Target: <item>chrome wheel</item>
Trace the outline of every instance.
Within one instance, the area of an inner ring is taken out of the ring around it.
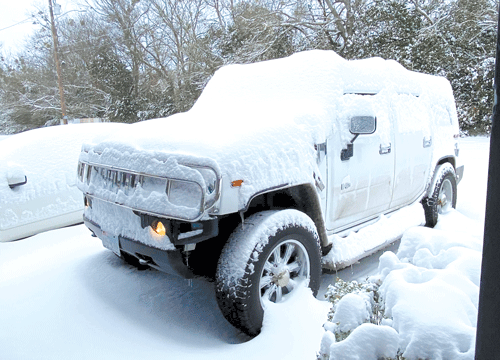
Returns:
[[[443,214],[446,213],[451,210],[452,206],[453,192],[453,188],[450,180],[446,178],[443,182],[438,195],[437,208],[439,214]]]
[[[274,302],[281,302],[285,296],[293,291],[302,282],[309,279],[310,275],[310,265],[309,256],[304,246],[296,240],[288,239],[278,244],[271,252],[266,260],[260,277],[259,284],[261,303],[267,300]]]

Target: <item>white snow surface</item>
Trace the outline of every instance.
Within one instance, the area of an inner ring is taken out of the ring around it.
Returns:
[[[412,205],[399,210],[388,216],[381,215],[375,223],[356,232],[352,232],[344,237],[333,235],[331,239],[333,243],[332,249],[322,260],[324,266],[329,269],[342,268],[350,265],[356,262],[363,257],[380,249],[400,238],[405,231],[413,227],[425,224],[425,217],[423,209],[420,203],[416,203]]]
[[[352,331],[369,319],[371,311],[370,299],[365,296],[367,294],[356,294],[352,293],[344,296],[339,302],[336,307],[336,311],[331,322],[334,324],[338,324],[338,329],[343,332]]]
[[[474,355],[481,257],[481,243],[474,239],[466,236],[460,236],[460,232],[433,230],[422,228],[415,228],[404,234],[397,256],[392,253],[385,253],[380,260],[379,271],[382,275],[383,283],[379,292],[385,300],[385,314],[393,319],[392,326],[399,334],[399,343],[405,357],[412,359],[419,358],[446,359],[472,359]],[[457,224],[460,220],[460,216],[453,213],[449,216],[456,216]]]
[[[393,356],[399,347],[407,359],[473,359],[479,274],[487,179],[489,138],[467,138],[462,140],[460,156],[465,166],[464,180],[459,184],[457,210],[441,217],[435,229],[416,227],[406,231],[398,250],[384,253],[380,260],[374,256],[335,274],[322,276],[322,288],[335,281],[336,276],[365,280],[366,274],[383,281],[381,289],[390,318],[383,321],[381,325],[359,324],[367,314],[359,300],[344,300],[346,311],[340,311],[338,320],[354,315],[353,331],[346,340],[335,343],[332,333],[324,330],[334,324],[326,322],[330,303],[313,298],[309,289],[301,288],[296,296],[279,305],[271,304],[266,311],[262,333],[250,340],[228,324],[223,318],[215,301],[213,284],[196,278],[191,283],[154,270],[139,271],[123,262],[93,238],[83,225],[46,232],[20,241],[0,244],[0,310],[0,359],[16,360],[59,359],[112,359],[152,358],[220,360],[225,359],[314,359],[316,353],[321,352],[333,359],[376,359],[383,356]],[[10,161],[21,163],[14,153]]]
[[[386,326],[381,326],[365,323],[355,329],[348,338],[340,342],[332,343],[328,342],[336,339],[331,338],[329,334],[324,336],[321,346],[321,352],[329,355],[330,359],[355,360],[377,360],[384,357],[393,358],[396,356],[398,348],[398,333],[392,327]]]

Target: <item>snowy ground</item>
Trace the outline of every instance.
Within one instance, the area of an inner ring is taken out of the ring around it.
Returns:
[[[191,284],[184,280],[152,270],[138,271],[125,264],[93,238],[84,226],[76,226],[40,234],[17,242],[0,244],[0,359],[130,359],[135,358],[202,359],[314,359],[325,331],[322,326],[326,321],[330,303],[322,301],[322,295],[338,275],[345,280],[362,279],[369,275],[377,276],[379,253],[337,274],[323,274],[320,293],[316,300],[304,288],[300,295],[286,303],[272,307],[267,311],[262,334],[250,340],[229,325],[223,318],[217,307],[212,284],[196,279]],[[483,231],[489,140],[484,138],[471,138],[462,140],[461,153],[465,166],[464,178],[458,189],[459,194],[457,210],[443,218],[436,231],[432,230],[426,240],[437,234],[446,242],[455,239],[457,230],[471,242],[480,243]],[[353,336],[349,343],[344,343],[344,358],[369,359],[363,352],[370,343]],[[408,256],[410,243],[416,248],[421,245],[417,240],[425,238],[418,234],[403,238]],[[442,317],[432,327],[452,326],[457,314],[452,311],[450,317]],[[467,344],[458,358],[472,359],[471,344]],[[471,259],[463,264],[463,268],[478,268]],[[404,312],[408,315],[425,313],[426,308]],[[474,287],[467,284],[470,293],[469,300],[474,303]],[[386,254],[383,259],[392,259],[392,266],[397,262],[396,258]],[[403,334],[406,329],[393,323],[393,327]],[[365,333],[374,334],[378,333],[364,326]],[[379,268],[391,270],[387,261]],[[467,326],[469,339],[474,326]],[[433,342],[423,339],[422,344],[427,346]],[[407,324],[415,324],[411,318],[405,320]],[[383,338],[377,338],[371,341],[381,343]],[[398,313],[393,308],[394,323]],[[409,282],[402,281],[399,290]],[[422,328],[419,334],[432,329]],[[397,251],[397,245],[393,245],[391,251]],[[360,340],[365,346],[359,348]]]

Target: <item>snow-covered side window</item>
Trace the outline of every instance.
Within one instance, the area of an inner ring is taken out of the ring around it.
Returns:
[[[383,147],[387,147],[391,145],[391,141],[392,127],[389,115],[389,106],[390,98],[388,92],[383,91],[376,95],[372,99],[374,112],[377,118],[377,132],[380,138],[380,143]]]
[[[433,102],[432,105],[432,111],[434,118],[435,124],[439,126],[447,126],[454,125],[453,121],[454,117],[450,111],[449,107],[441,102]]]
[[[371,97],[370,95],[350,94],[344,94],[340,103],[338,116],[340,125],[341,135],[341,144],[343,148],[352,141],[353,136],[350,131],[350,122],[351,118],[359,116],[375,116],[372,107],[371,101],[364,99]]]
[[[396,122],[398,127],[398,132],[405,134],[421,132],[425,135],[431,135],[431,122],[432,117],[426,96],[418,96],[411,94],[403,94],[399,93],[393,97],[392,105]]]

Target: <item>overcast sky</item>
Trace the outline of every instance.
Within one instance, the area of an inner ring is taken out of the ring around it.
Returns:
[[[37,29],[37,26],[33,25],[29,15],[30,11],[36,11],[36,7],[44,9],[48,9],[48,0],[0,0],[0,41],[4,53],[9,51],[15,54],[22,44],[25,37]],[[82,1],[74,0],[56,0],[57,4],[61,5],[61,14],[72,9],[76,8],[76,4]]]

